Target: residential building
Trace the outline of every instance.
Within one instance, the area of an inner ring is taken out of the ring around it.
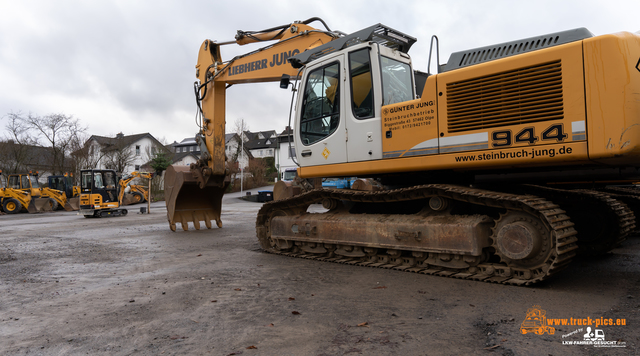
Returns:
[[[198,156],[200,155],[200,148],[196,142],[194,137],[190,138],[187,138],[183,139],[180,143],[176,143],[172,144],[175,154],[191,152]]]
[[[191,164],[192,163],[196,163],[199,157],[196,153],[192,152],[183,152],[181,153],[174,153],[172,161],[172,165],[187,166]]]
[[[243,145],[238,134],[234,133],[226,133],[225,136],[225,152],[227,157],[229,161],[234,162],[238,162],[238,168],[244,168],[248,167],[250,159],[254,157],[246,145],[246,141],[244,145]],[[242,148],[244,148],[244,154],[240,153]]]
[[[119,133],[114,137],[107,137],[95,135],[91,136],[85,144],[86,155],[84,157],[83,168],[113,169],[122,174],[140,170],[143,165],[153,159],[157,153],[162,151],[168,154],[172,153],[149,133],[145,133],[132,135],[126,135]]]
[[[170,145],[174,153],[173,164],[178,165],[188,165],[191,163],[195,163],[200,156],[201,151],[194,138],[185,138],[179,143],[174,141],[174,143]],[[243,155],[239,153],[242,146],[238,135],[234,133],[227,133],[225,136],[225,151],[228,161],[234,162],[237,161],[241,167],[247,167],[248,165],[249,159],[253,158],[249,150],[244,146],[245,154]]]
[[[277,135],[275,130],[268,131],[262,131],[253,133],[249,131],[245,131],[243,137],[245,141],[245,145],[253,156],[254,158],[258,158],[275,157],[275,151],[277,144]]]

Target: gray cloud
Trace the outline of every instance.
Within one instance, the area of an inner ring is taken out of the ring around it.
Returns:
[[[10,112],[42,114],[63,113],[80,118],[92,134],[138,133],[147,131],[170,142],[192,136],[197,129],[194,123],[195,109],[192,88],[197,51],[203,39],[231,40],[238,29],[258,30],[317,16],[323,18],[332,29],[351,32],[379,22],[419,38],[411,53],[416,69],[426,70],[430,36],[436,34],[440,39],[441,62],[446,62],[450,52],[578,27],[587,27],[597,35],[615,32],[640,30],[636,17],[640,6],[637,1],[539,1],[535,2],[497,1],[406,1],[402,2],[376,1],[330,1],[301,3],[290,1],[261,2],[170,1],[112,1],[106,2],[68,1],[0,1],[0,117]],[[277,83],[231,87],[227,96],[227,121],[230,128],[236,118],[244,118],[253,130],[282,129],[287,125],[291,92],[279,89]],[[226,60],[252,48],[225,46],[222,53]],[[4,131],[5,120],[0,118],[0,133]]]

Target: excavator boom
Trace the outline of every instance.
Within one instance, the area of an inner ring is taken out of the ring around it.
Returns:
[[[315,29],[307,24],[320,19],[313,18],[308,20],[262,31],[252,32],[239,31],[234,42],[219,43],[209,40],[204,41],[199,51],[196,72],[195,94],[199,112],[199,128],[196,139],[202,153],[201,158],[189,166],[170,166],[167,170],[165,178],[165,198],[169,223],[172,230],[176,231],[176,223],[181,223],[183,230],[188,230],[188,221],[198,230],[202,220],[209,229],[211,225],[211,220],[215,220],[218,227],[223,226],[220,218],[222,197],[230,182],[225,153],[225,114],[226,90],[231,84],[279,81],[284,74],[293,77],[298,77],[298,71],[289,65],[287,59],[306,50],[320,46],[340,36],[328,29],[324,30]],[[231,43],[242,44],[274,40],[278,41],[260,49],[234,58],[223,62],[220,51],[220,46]]]

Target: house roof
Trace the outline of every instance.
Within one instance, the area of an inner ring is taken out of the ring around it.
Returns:
[[[194,137],[189,137],[191,138],[186,138],[181,141],[180,143],[177,143],[173,146],[177,147],[182,146],[188,146],[195,145],[197,144]]]
[[[192,156],[193,158],[197,160],[198,159],[198,155],[197,155],[193,152],[182,152],[180,153],[175,153],[172,158],[172,162],[177,162],[188,156]]]
[[[282,136],[293,135],[293,129],[289,129],[291,128],[288,126],[277,136]]]
[[[107,137],[103,136],[93,135],[87,140],[89,141],[94,140],[102,146],[107,150],[111,148],[113,149],[117,149],[117,146],[124,147],[132,145],[144,138],[149,138],[153,141],[159,146],[169,152],[170,150],[162,144],[153,136],[149,133],[145,133],[132,135],[123,135],[121,132],[114,137]]]
[[[239,142],[239,138],[237,134],[235,133],[226,133],[225,136],[225,144],[229,143],[229,141],[235,137]]]
[[[13,165],[12,161],[19,159],[19,165],[24,167],[18,167],[19,170],[25,169],[42,170],[49,170],[53,169],[53,152],[51,147],[46,147],[30,145],[20,145],[10,141],[11,142],[0,142],[0,168],[5,164],[5,170],[9,166]],[[71,158],[65,157],[64,167],[71,167],[72,163]],[[15,157],[16,153],[21,157]],[[15,150],[23,150],[19,152]]]
[[[262,131],[253,133],[249,132],[245,132],[245,133],[249,139],[244,146],[251,150],[255,149],[270,148],[275,148],[277,145],[277,136],[275,130],[271,130],[267,131]],[[262,136],[262,138],[259,137]]]

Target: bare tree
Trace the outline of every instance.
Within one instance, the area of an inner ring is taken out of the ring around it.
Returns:
[[[249,131],[250,129],[247,123],[244,119],[241,118],[234,120],[233,133],[236,133],[239,137],[244,139],[244,133]]]
[[[5,126],[6,131],[4,139],[0,144],[0,168],[6,173],[19,173],[27,170],[29,162],[29,146],[35,145],[35,140],[30,134],[28,125],[21,119],[20,114],[9,113],[8,115],[8,122]]]
[[[33,128],[37,132],[36,141],[43,146],[50,146],[52,149],[52,173],[62,174],[65,170],[65,158],[69,157],[73,146],[73,142],[78,141],[80,134],[86,132],[87,127],[81,125],[79,120],[63,114],[52,114],[44,116],[37,116],[30,114],[25,117],[16,114],[17,120],[29,127]]]
[[[249,162],[249,167],[248,169],[252,176],[251,181],[252,187],[260,187],[266,185],[267,181],[266,179],[267,165],[264,159],[258,158],[252,158]]]
[[[71,155],[71,165],[70,170],[73,174],[76,180],[80,178],[80,171],[84,169],[91,169],[98,168],[100,161],[105,157],[105,152],[99,148],[99,144],[93,141],[89,141],[89,135],[84,133],[79,133],[75,139],[71,141],[70,147]]]
[[[227,158],[227,165],[230,170],[232,182],[235,182],[237,174],[241,172],[242,168],[239,161],[241,157],[242,145],[243,147],[241,140],[248,141],[245,138],[245,132],[249,131],[249,126],[242,118],[234,120],[233,134],[234,132],[237,136],[233,138],[236,140],[236,144],[233,150],[229,151],[229,154]]]
[[[135,161],[136,153],[129,145],[125,143],[123,138],[117,137],[115,143],[107,147],[103,147],[105,168],[112,169],[119,173],[123,173],[127,167]]]
[[[79,134],[77,139],[73,140],[71,146],[72,155],[76,170],[98,168],[100,162],[104,157],[106,153],[99,148],[99,144],[89,140],[86,134]]]

